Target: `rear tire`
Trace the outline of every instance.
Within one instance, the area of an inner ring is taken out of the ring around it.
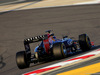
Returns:
[[[66,49],[65,45],[63,44],[65,43],[55,43],[53,46],[53,54],[55,58],[56,59],[60,59],[66,57],[65,53],[64,53],[63,49]]]
[[[21,52],[17,52],[16,55],[16,62],[19,69],[23,69],[29,67],[30,63],[27,58],[27,56],[25,52],[26,51],[19,51]]]
[[[86,34],[82,34],[80,35],[79,36],[79,41],[80,47],[82,50],[83,51],[90,50],[91,48],[91,43],[89,38]]]

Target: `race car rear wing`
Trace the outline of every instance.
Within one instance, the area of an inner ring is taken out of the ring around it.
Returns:
[[[24,45],[27,56],[29,59],[31,56],[31,52],[30,45],[28,44],[38,42],[43,40],[48,39],[48,35],[39,35],[41,36],[31,37],[33,38],[24,39]]]
[[[48,36],[46,35],[39,35],[41,36],[31,37],[33,38],[24,39],[24,42],[25,44],[28,43],[26,44],[38,42],[44,40],[48,38]]]

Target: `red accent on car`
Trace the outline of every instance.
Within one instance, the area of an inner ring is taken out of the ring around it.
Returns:
[[[47,40],[43,40],[44,45],[46,53],[49,54],[50,47],[49,40],[50,39],[45,39]]]
[[[94,42],[91,42],[91,45],[94,46]]]

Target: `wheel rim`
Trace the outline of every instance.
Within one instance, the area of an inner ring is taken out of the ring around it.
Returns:
[[[67,52],[66,48],[64,44],[62,44],[62,52],[64,57],[66,57],[67,53]]]
[[[38,53],[36,51],[35,56],[38,60],[39,56],[38,58]]]
[[[88,47],[92,46],[91,45],[91,43],[89,37],[87,37],[86,40]]]

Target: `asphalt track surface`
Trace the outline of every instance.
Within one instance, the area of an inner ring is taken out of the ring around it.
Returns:
[[[56,60],[51,62],[43,63],[39,65],[36,65],[32,64],[30,68],[28,68],[21,70],[17,68],[15,57],[16,56],[16,52],[23,50],[24,50],[23,42],[24,38],[27,38],[38,35],[43,34],[45,30],[52,29],[57,37],[57,38],[61,38],[63,34],[64,35],[67,35],[72,37],[73,36],[77,39],[79,34],[86,33],[90,36],[91,40],[94,41],[95,45],[100,45],[100,10],[100,6],[99,4],[97,5],[92,5],[74,6],[66,7],[50,8],[29,10],[17,11],[2,13],[0,13],[0,55],[4,56],[3,57],[3,60],[2,65],[0,62],[0,75],[19,75],[28,71],[28,72],[34,70],[48,65],[54,63],[64,60],[66,59],[58,60],[57,62]],[[32,44],[33,48],[39,43]],[[70,57],[69,57],[65,59],[72,58]],[[74,57],[73,55],[72,57]]]

